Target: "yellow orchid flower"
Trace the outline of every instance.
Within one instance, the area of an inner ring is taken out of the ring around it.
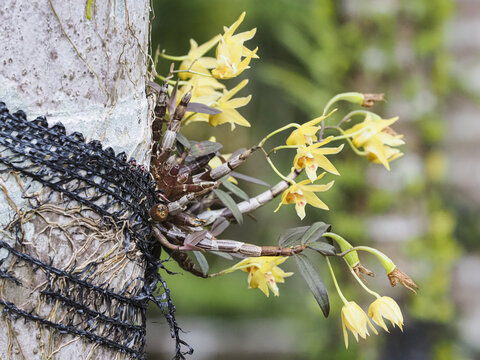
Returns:
[[[208,105],[216,101],[222,96],[222,92],[218,91],[225,89],[225,85],[221,83],[215,79],[211,77],[207,77],[199,75],[194,75],[178,90],[177,97],[177,101],[178,103],[185,93],[191,89],[192,93],[191,102],[203,103]]]
[[[386,332],[390,332],[389,331],[385,323],[383,318],[385,318],[391,322],[393,326],[398,325],[403,332],[403,317],[400,309],[398,305],[395,300],[387,296],[382,296],[373,302],[369,307],[368,314],[376,324],[383,328]]]
[[[241,261],[229,269],[223,271],[223,273],[229,273],[237,270],[241,270],[249,274],[248,279],[249,288],[258,288],[269,298],[269,287],[275,296],[279,296],[279,291],[277,283],[284,283],[284,278],[294,274],[291,272],[285,272],[277,266],[284,262],[288,257],[272,257],[264,256],[260,257],[247,258]]]
[[[347,329],[351,331],[358,343],[358,334],[364,339],[369,335],[367,323],[375,334],[378,333],[371,323],[366,314],[360,307],[359,305],[352,301],[348,301],[350,302],[346,302],[342,308],[341,314],[342,320],[342,326],[344,337],[345,345],[348,349],[348,336]]]
[[[343,148],[343,144],[336,148],[319,148],[322,146],[329,143],[334,137],[330,136],[323,141],[306,147],[297,148],[297,154],[294,159],[294,167],[298,170],[305,168],[307,175],[311,182],[314,182],[317,177],[317,170],[319,167],[335,175],[340,175],[338,171],[331,162],[327,159],[325,155],[336,154],[340,152]]]
[[[248,81],[249,80],[245,79],[232,89],[228,91],[224,90],[223,94],[212,106],[217,108],[222,111],[222,113],[209,116],[209,123],[213,126],[217,126],[226,123],[230,123],[232,131],[235,127],[235,124],[247,127],[250,127],[250,123],[234,109],[242,107],[248,104],[251,98],[251,95],[244,97],[234,99],[230,99],[243,88],[247,85]]]
[[[316,196],[315,192],[323,192],[330,189],[334,183],[334,181],[324,185],[307,185],[311,181],[308,179],[292,185],[282,193],[281,201],[275,211],[276,213],[282,205],[294,203],[297,214],[302,220],[305,216],[305,207],[307,203],[315,207],[327,210],[329,209],[327,205]],[[321,179],[325,175],[324,171],[315,181]]]
[[[294,130],[286,140],[286,144],[292,146],[296,145],[303,146],[310,145],[317,140],[316,133],[320,130],[320,126],[314,126],[326,118],[324,115],[320,117],[316,118],[305,123],[301,125],[298,129]]]
[[[215,78],[222,79],[229,79],[238,75],[249,68],[249,64],[252,58],[259,58],[256,54],[258,47],[251,51],[243,45],[244,42],[253,38],[256,32],[256,28],[249,31],[234,35],[234,32],[243,21],[246,13],[244,11],[237,21],[228,28],[224,27],[225,32],[220,38],[216,53],[216,68],[212,70],[212,74]]]
[[[187,55],[185,60],[181,63],[179,69],[182,70],[188,70],[194,61],[195,62],[190,70],[200,73],[210,75],[209,69],[215,68],[217,64],[216,62],[216,58],[210,57],[204,57],[202,56],[215,46],[219,41],[221,36],[217,35],[205,43],[199,46],[194,39],[190,39],[190,49]],[[179,72],[179,78],[184,79],[190,78],[193,74],[185,72]]]
[[[181,95],[193,86],[193,93],[192,95],[193,101],[207,105],[222,111],[221,114],[213,115],[198,113],[188,116],[186,123],[198,121],[208,122],[212,126],[217,126],[223,124],[230,123],[232,130],[235,129],[235,124],[243,126],[250,127],[250,123],[235,109],[247,105],[252,97],[251,95],[242,98],[230,99],[238,92],[244,88],[248,84],[248,80],[244,80],[230,90],[223,89],[223,94],[215,90],[226,87],[213,78],[206,78],[198,75],[190,80],[188,84],[184,85],[179,92],[178,99],[181,99]]]
[[[177,105],[187,91],[192,90],[192,95],[191,102],[194,102],[209,105],[216,102],[223,94],[219,90],[225,89],[225,85],[220,83],[215,78],[198,75],[194,75],[178,90],[177,97]],[[185,124],[192,122],[209,122],[209,114],[187,112]]]
[[[385,157],[388,165],[388,163],[404,155],[403,154],[399,149],[398,149],[387,146],[383,146]],[[378,154],[377,148],[379,148],[379,144],[375,144],[376,146],[373,145],[365,147],[365,150],[368,152],[366,158],[371,162],[379,164],[381,163],[383,164],[377,154]],[[389,165],[385,167],[389,170]]]
[[[390,171],[389,162],[403,155],[399,150],[391,147],[402,145],[405,143],[402,139],[403,135],[397,135],[389,126],[399,119],[397,117],[390,119],[382,119],[369,113],[362,122],[345,131],[345,134],[352,134],[353,137],[352,142],[354,146],[358,148],[363,147],[367,155],[367,159],[370,161],[383,164]]]

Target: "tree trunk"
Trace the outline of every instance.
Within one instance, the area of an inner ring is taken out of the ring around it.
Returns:
[[[4,245],[0,246],[0,306],[5,314],[0,319],[0,358],[29,359],[119,359],[143,356],[143,337],[129,338],[130,334],[144,327],[144,309],[133,309],[124,299],[139,293],[144,284],[145,260],[136,242],[129,243],[125,237],[131,215],[115,203],[109,211],[124,214],[113,222],[101,212],[92,210],[95,202],[102,210],[115,194],[96,198],[89,187],[80,192],[86,181],[69,182],[63,177],[60,185],[44,186],[54,182],[43,173],[43,166],[17,159],[16,166],[29,168],[37,174],[36,179],[5,165],[5,161],[17,155],[2,146],[0,172],[0,239]],[[38,115],[46,115],[50,126],[62,121],[68,135],[75,131],[82,132],[86,142],[99,139],[104,147],[111,146],[116,153],[125,152],[128,158],[135,157],[138,163],[147,164],[150,138],[149,109],[145,88],[148,47],[149,17],[149,0],[93,1],[91,20],[87,19],[87,1],[31,0],[5,0],[0,6],[0,98],[12,112],[22,109],[31,121]],[[88,173],[88,167],[81,171],[72,167],[95,186],[98,179]],[[50,154],[41,158],[52,169]],[[22,151],[33,153],[21,140]],[[52,152],[63,145],[53,144],[48,150]],[[64,138],[59,129],[53,139]],[[8,136],[15,138],[18,132],[10,132]],[[67,154],[65,161],[75,155]],[[58,169],[66,169],[64,162]]]

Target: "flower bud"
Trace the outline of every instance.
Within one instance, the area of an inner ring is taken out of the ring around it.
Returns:
[[[358,343],[358,335],[364,339],[369,336],[368,325],[376,335],[378,333],[371,323],[368,317],[358,304],[352,301],[351,301],[344,304],[342,308],[341,314],[342,320],[342,327],[344,338],[346,348],[348,348],[348,337],[347,330],[351,331]]]
[[[371,304],[369,308],[368,314],[376,324],[383,328],[386,332],[390,332],[389,331],[385,323],[384,318],[390,321],[394,328],[397,325],[403,332],[403,316],[399,307],[397,303],[391,298],[387,296],[380,297]]]

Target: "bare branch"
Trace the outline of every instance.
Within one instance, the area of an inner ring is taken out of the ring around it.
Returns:
[[[242,214],[248,213],[253,211],[264,205],[273,199],[287,189],[291,185],[286,181],[283,180],[278,183],[266,191],[248,200],[238,203],[237,206]],[[234,218],[232,212],[227,208],[222,208],[215,210],[211,210],[203,212],[198,215],[198,218],[205,220],[206,224],[210,224],[214,222],[218,217],[224,217],[228,219]],[[303,171],[301,170],[295,170],[290,173],[289,178],[294,179]]]
[[[236,154],[234,153],[226,162],[215,168],[207,172],[194,176],[194,182],[202,180],[208,180],[212,181],[217,180],[227,175],[232,171],[245,162],[255,151],[259,149],[258,145],[251,148]]]

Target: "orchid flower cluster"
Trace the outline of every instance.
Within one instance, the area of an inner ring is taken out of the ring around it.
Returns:
[[[229,90],[219,80],[224,80],[236,77],[249,67],[252,58],[258,59],[257,53],[258,47],[253,50],[247,48],[243,43],[255,37],[256,29],[237,34],[233,34],[245,18],[246,13],[244,11],[237,21],[229,27],[224,27],[224,33],[214,37],[202,45],[198,45],[195,40],[190,39],[190,50],[186,56],[171,56],[157,50],[155,64],[160,56],[166,60],[181,61],[178,72],[181,80],[177,98],[179,99],[188,91],[192,91],[192,101],[204,104],[220,111],[216,114],[194,113],[187,113],[185,124],[193,122],[207,122],[212,126],[230,123],[232,131],[236,125],[250,127],[250,123],[235,109],[248,105],[252,95],[231,99],[248,84],[248,79],[243,80],[233,88]],[[216,57],[204,56],[216,46]],[[161,80],[166,79],[157,75]]]
[[[341,175],[326,155],[338,154],[343,148],[345,144],[335,147],[323,147],[335,141],[345,140],[358,155],[364,156],[371,162],[383,164],[387,170],[391,170],[388,163],[404,155],[395,147],[404,144],[401,136],[388,126],[397,121],[398,117],[386,120],[371,111],[363,110],[356,110],[346,115],[338,125],[325,127],[325,122],[334,111],[327,115],[327,112],[334,103],[342,100],[368,107],[372,106],[374,102],[383,99],[383,94],[365,94],[349,92],[337,95],[328,103],[324,110],[324,115],[303,124],[291,123],[269,134],[262,140],[261,145],[268,139],[279,132],[294,127],[295,129],[286,140],[286,144],[275,147],[271,152],[283,149],[296,149],[292,170],[288,176],[282,175],[270,161],[270,164],[276,173],[283,179],[291,183],[290,187],[283,192],[280,203],[275,211],[285,204],[295,204],[296,213],[302,220],[305,216],[305,205],[309,204],[320,209],[329,210],[328,206],[316,196],[315,192],[323,192],[329,190],[334,184],[333,180],[325,184],[316,184],[327,172],[334,175]],[[363,116],[363,121],[345,130],[341,127],[342,123],[346,123],[356,116]],[[316,134],[324,134],[325,129],[332,129],[338,131],[339,135],[319,139]],[[305,170],[308,179],[296,183],[293,178],[300,170]],[[317,176],[318,169],[324,170],[321,174]]]
[[[325,210],[330,209],[316,194],[330,190],[334,184],[334,180],[324,183],[324,176],[341,176],[332,160],[332,156],[340,153],[346,144],[357,154],[390,170],[390,163],[404,154],[396,147],[404,144],[403,137],[390,128],[399,118],[386,119],[367,109],[383,99],[383,95],[349,92],[337,95],[328,102],[321,116],[301,124],[290,123],[275,130],[263,138],[251,151],[259,149],[264,153],[267,162],[280,178],[280,192],[272,191],[261,198],[264,203],[281,194],[276,213],[283,205],[294,204],[297,215],[302,220],[306,217],[306,204]],[[278,253],[291,255],[326,317],[329,311],[329,302],[326,290],[309,259],[301,251],[309,249],[324,255],[336,289],[344,304],[341,314],[345,344],[348,348],[348,329],[356,338],[369,336],[369,327],[377,335],[376,330],[369,319],[388,332],[384,319],[403,330],[403,318],[400,308],[393,299],[370,290],[363,282],[363,275],[374,275],[360,263],[358,251],[367,251],[376,256],[385,269],[392,286],[399,283],[415,292],[416,284],[385,255],[376,249],[364,246],[355,247],[339,235],[329,231],[330,227],[320,221],[308,227],[291,228],[279,239],[280,247]],[[242,14],[230,27],[224,27],[224,33],[217,35],[200,46],[192,38],[188,55],[174,56],[156,50],[155,65],[160,58],[180,62],[177,72],[179,80],[171,90],[179,98],[190,92],[192,102],[203,104],[214,111],[195,112],[188,109],[181,126],[194,122],[208,122],[212,127],[228,123],[233,131],[236,125],[250,127],[250,123],[236,110],[248,104],[252,96],[232,98],[247,85],[248,80],[244,80],[229,90],[219,81],[236,77],[248,68],[252,59],[257,59],[258,47],[251,51],[243,44],[254,37],[256,29],[234,34],[246,16]],[[244,259],[232,267],[210,276],[215,276],[241,270],[248,273],[248,284],[250,288],[258,288],[268,297],[271,290],[275,296],[279,295],[278,283],[283,283],[285,278],[291,276],[293,272],[285,272],[278,266],[289,258],[285,256],[276,256],[274,251],[263,257],[262,252]],[[376,298],[368,309],[368,316],[356,303],[345,298],[335,277],[329,258],[331,256],[343,258],[352,274],[364,290]],[[290,172],[286,175],[280,172],[270,156],[280,150],[289,150],[293,152]],[[342,100],[363,107],[349,113],[334,126],[331,121],[334,117],[333,105]],[[273,147],[269,152],[265,148],[266,142],[276,135],[287,130],[291,131],[283,143]],[[211,169],[222,166],[228,156],[218,154],[208,162]],[[215,47],[217,52],[214,58],[205,55]],[[293,246],[296,241],[302,244],[292,249],[290,254],[285,248]],[[223,251],[218,243],[209,250]],[[238,184],[230,175],[225,177],[226,181]],[[295,181],[304,171],[306,176],[305,180]],[[245,212],[253,210],[246,199]],[[169,81],[168,77],[154,74],[163,81]],[[197,243],[185,248],[189,250],[199,247]],[[225,252],[232,252],[232,245]],[[355,125],[347,126],[355,119]]]

